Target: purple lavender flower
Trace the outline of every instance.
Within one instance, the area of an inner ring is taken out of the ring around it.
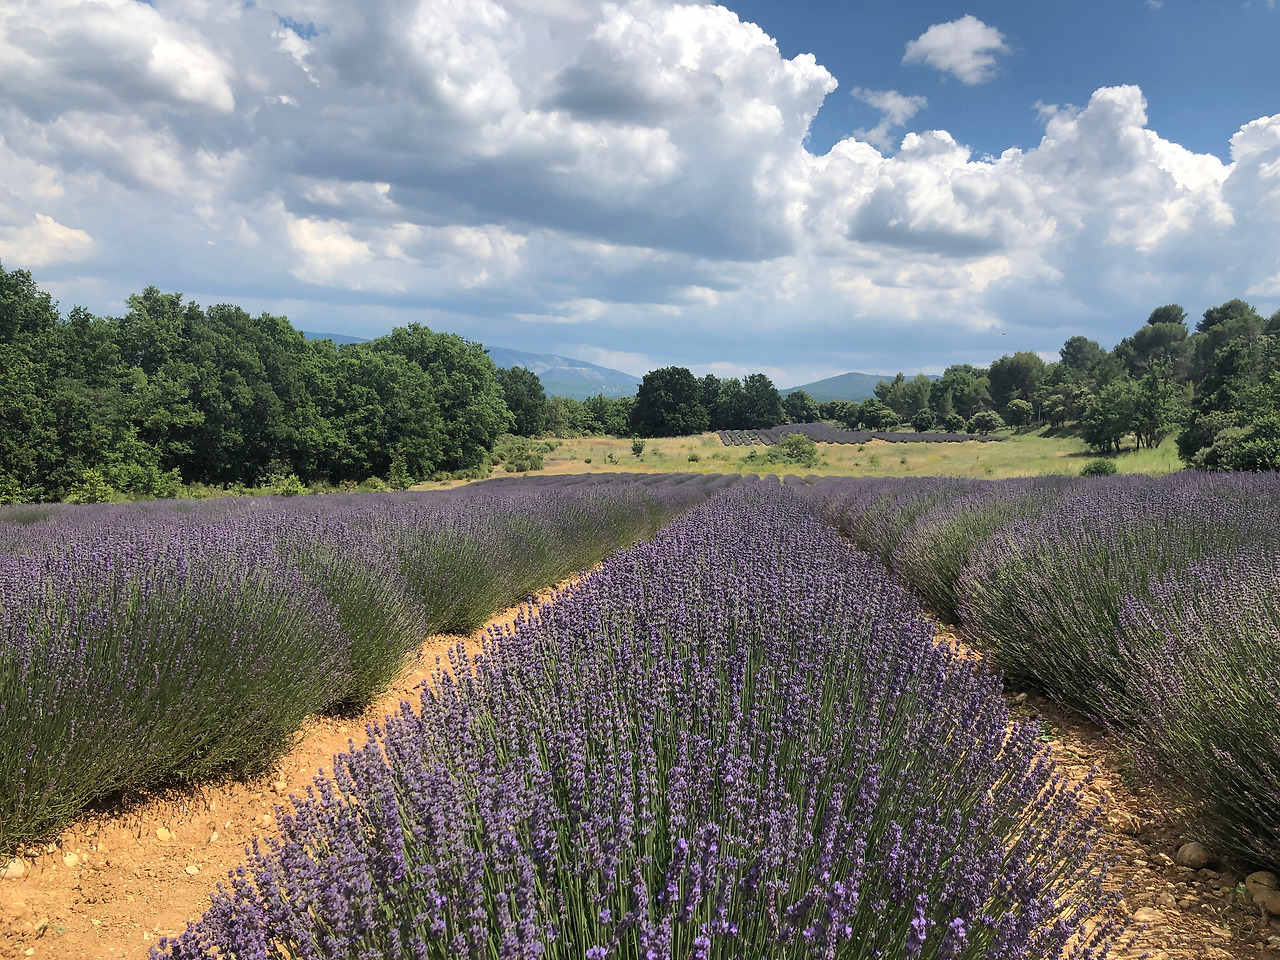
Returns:
[[[681,517],[655,537],[607,560],[599,571],[489,638],[478,654],[460,650],[414,712],[407,703],[281,816],[280,838],[252,848],[247,868],[233,874],[203,919],[159,952],[172,957],[742,957],[1069,956],[1080,924],[1101,921],[1090,947],[1105,956],[1114,899],[1102,893],[1096,810],[1054,772],[1028,725],[1010,724],[996,677],[938,644],[916,601],[874,558],[851,547],[813,516],[806,499],[774,483],[746,483]]]

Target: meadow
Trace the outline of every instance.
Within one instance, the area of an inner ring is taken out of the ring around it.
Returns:
[[[1050,431],[1018,433],[1004,431],[1005,442],[895,443],[874,440],[860,445],[818,443],[819,464],[804,468],[766,462],[766,447],[726,447],[713,432],[695,437],[646,440],[642,455],[634,456],[630,439],[587,437],[562,440],[556,450],[544,457],[544,471],[552,473],[670,471],[720,473],[736,471],[780,476],[798,472],[806,475],[863,477],[950,476],[996,479],[1052,474],[1078,475],[1083,465],[1098,455],[1075,435],[1055,435]],[[1161,475],[1183,469],[1172,438],[1153,450],[1126,451],[1114,459],[1119,473]]]

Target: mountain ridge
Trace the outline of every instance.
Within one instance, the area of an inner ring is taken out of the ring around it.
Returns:
[[[499,346],[483,345],[496,366],[506,368],[521,366],[538,374],[547,395],[566,397],[581,401],[600,394],[612,398],[634,395],[641,381],[638,377],[616,370],[574,358],[516,350]],[[303,336],[310,340],[330,339],[336,344],[364,343],[370,340],[343,334],[303,331]]]
[[[818,403],[839,400],[858,402],[875,397],[874,388],[881,380],[893,380],[894,375],[877,375],[858,372],[850,372],[789,388],[779,391],[784,396],[802,389]],[[940,379],[937,375],[929,375],[932,380]]]

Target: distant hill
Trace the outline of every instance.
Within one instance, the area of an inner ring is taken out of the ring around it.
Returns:
[[[820,403],[834,400],[861,401],[874,397],[874,388],[882,380],[893,380],[893,375],[875,375],[857,372],[850,372],[840,375],[786,389],[781,392],[784,396],[798,390],[805,390],[815,401]],[[938,375],[931,375],[929,379],[938,379]]]
[[[497,366],[506,368],[521,366],[538,374],[547,396],[561,396],[582,400],[600,394],[610,397],[633,396],[641,382],[640,378],[612,369],[575,359],[545,354],[523,352],[495,346],[487,346],[488,353]]]
[[[634,396],[641,379],[613,369],[575,359],[545,354],[524,352],[496,346],[485,347],[496,366],[506,368],[521,366],[537,373],[548,396],[562,396],[582,400],[600,394],[610,397]],[[339,334],[303,331],[304,337],[311,340],[330,339],[336,344],[361,343],[368,339]]]
[[[311,340],[317,340],[328,339],[339,345],[344,344],[370,342],[365,338],[360,338],[342,334],[324,333],[309,331],[302,331],[304,338]]]

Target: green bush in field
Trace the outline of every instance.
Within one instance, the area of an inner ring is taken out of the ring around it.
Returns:
[[[111,501],[114,491],[107,483],[104,477],[99,471],[91,469],[84,472],[80,481],[73,485],[67,497],[68,502],[79,504],[87,504],[106,503]]]
[[[295,474],[290,474],[281,481],[277,486],[277,493],[281,496],[290,497],[305,494],[308,492],[307,488]]]
[[[496,446],[492,460],[495,466],[501,464],[506,473],[523,473],[543,469],[543,456],[552,449],[545,443],[531,441],[525,438],[505,434]]]
[[[1117,474],[1118,468],[1114,459],[1100,457],[1088,461],[1082,468],[1080,475],[1086,477],[1109,476]]]
[[[770,447],[765,459],[771,463],[779,463],[810,467],[816,466],[819,459],[816,443],[804,434],[794,433],[786,435],[777,443]]]
[[[984,410],[975,414],[968,422],[968,431],[973,434],[984,435],[989,435],[1004,427],[1005,423],[1002,417],[994,411]]]

